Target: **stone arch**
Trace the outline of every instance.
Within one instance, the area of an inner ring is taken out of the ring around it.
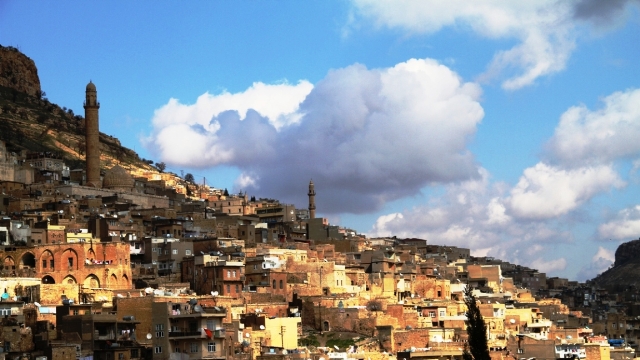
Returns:
[[[48,275],[46,275],[41,279],[41,283],[44,284],[55,284],[55,282],[54,278]]]
[[[65,284],[71,285],[72,284],[77,284],[76,278],[71,275],[67,275],[63,280],[62,283]]]
[[[42,271],[54,271],[55,262],[54,261],[54,256],[52,252],[50,250],[46,249],[40,256],[41,261]]]
[[[126,274],[122,276],[120,280],[122,286],[120,287],[125,288],[129,288],[130,286],[129,279],[127,275]]]
[[[323,331],[330,331],[330,325],[328,321],[326,319],[323,323]]]
[[[110,277],[109,278],[109,283],[108,287],[113,288],[111,287],[116,288],[118,285],[118,279],[116,275],[112,273]]]
[[[87,253],[86,257],[87,259],[91,259],[95,260],[96,259],[96,255],[93,249],[91,248],[90,248]]]
[[[20,261],[20,268],[35,268],[35,263],[36,259],[34,254],[31,252],[26,252],[21,256]]]
[[[95,275],[93,274],[89,274],[85,279],[82,285],[86,288],[100,288],[100,282],[99,278]]]
[[[78,262],[78,256],[77,252],[73,249],[72,248],[68,248],[66,249],[65,249],[61,256],[62,266],[64,269],[73,270],[78,270],[79,265]]]
[[[3,264],[5,269],[10,270],[14,270],[15,268],[15,261],[12,256],[7,256],[4,260]]]

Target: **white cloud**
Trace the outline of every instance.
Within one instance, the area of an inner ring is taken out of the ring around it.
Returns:
[[[609,262],[609,263],[613,263],[615,260],[615,252],[604,248],[602,247],[598,247],[598,249],[597,253],[593,256],[592,261],[595,262],[601,260],[605,260]]]
[[[459,181],[478,177],[478,168],[467,146],[484,114],[478,100],[482,92],[476,84],[463,82],[453,71],[433,60],[412,59],[390,68],[372,70],[358,64],[332,71],[309,92],[306,84],[253,87],[242,93],[232,95],[233,100],[226,108],[223,99],[231,95],[218,96],[202,95],[194,105],[182,105],[173,100],[156,112],[153,122],[155,128],[147,147],[157,151],[162,160],[173,165],[184,164],[202,167],[221,165],[235,166],[258,182],[241,181],[244,190],[254,191],[259,187],[263,195],[294,203],[304,202],[307,183],[312,178],[322,195],[317,198],[318,210],[324,213],[374,211],[388,201],[416,193],[427,184]],[[270,88],[262,96],[286,96],[288,101],[279,101],[280,105],[262,110],[267,102],[262,99],[253,107],[251,103],[259,89]],[[296,121],[273,121],[272,117]]]
[[[637,238],[640,233],[640,205],[636,205],[635,207],[624,209],[619,212],[616,218],[598,226],[598,235],[600,239],[607,240],[628,240]]]
[[[469,28],[482,36],[493,39],[516,39],[521,42],[510,49],[497,53],[489,66],[486,76],[494,76],[505,72],[511,68],[518,68],[519,72],[507,74],[508,78],[501,85],[506,89],[517,89],[531,84],[539,77],[563,70],[575,46],[576,32],[574,28],[572,3],[568,2],[549,0],[514,1],[510,2],[498,1],[473,1],[453,0],[444,2],[435,0],[408,0],[402,1],[380,0],[353,0],[358,13],[379,27],[400,28],[412,33],[427,34],[436,32],[445,27]]]
[[[539,258],[531,262],[531,267],[539,270],[540,272],[549,273],[561,271],[565,269],[567,265],[567,262],[565,258],[561,258],[548,260],[545,258]]]
[[[640,156],[640,96],[640,90],[636,89],[623,92],[617,92],[603,98],[604,108],[592,112],[584,106],[575,106],[566,111],[561,117],[553,136],[547,144],[548,156],[559,163],[570,165],[581,164],[593,164],[610,162],[622,158],[631,158]]]
[[[592,257],[591,262],[581,268],[577,275],[578,281],[584,281],[595,277],[606,270],[615,262],[615,252],[602,247],[598,247],[596,254]]]
[[[613,187],[618,188],[622,187],[624,183],[610,166],[599,166],[574,169],[563,169],[538,162],[535,166],[525,170],[517,185],[513,188],[507,202],[512,213],[517,217],[533,219],[545,219],[563,215],[575,209],[596,195]]]

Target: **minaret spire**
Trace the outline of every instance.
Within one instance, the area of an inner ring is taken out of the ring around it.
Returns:
[[[84,105],[85,113],[85,133],[86,155],[86,186],[101,187],[100,176],[100,156],[99,133],[99,117],[98,112],[100,105],[97,99],[97,93],[96,86],[90,81],[86,87],[86,97]]]
[[[309,218],[314,220],[315,216],[315,212],[316,208],[315,203],[315,195],[316,195],[313,181],[311,180],[309,184],[309,190],[308,194],[309,198]]]

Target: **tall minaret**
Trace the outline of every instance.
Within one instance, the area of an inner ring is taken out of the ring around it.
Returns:
[[[312,180],[311,180],[309,184],[309,190],[308,194],[309,198],[309,218],[314,220],[315,216],[315,212],[316,208],[315,203],[315,193],[314,184]]]
[[[90,81],[86,87],[86,99],[84,104],[85,114],[85,133],[86,155],[86,186],[101,187],[100,180],[100,160],[99,137],[99,123],[98,112],[100,105],[97,99],[97,93],[96,86]]]

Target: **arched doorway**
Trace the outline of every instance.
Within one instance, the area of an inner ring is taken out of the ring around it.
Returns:
[[[40,256],[42,269],[43,272],[53,272],[55,269],[55,265],[53,253],[49,250],[45,250]]]
[[[93,274],[89,274],[85,279],[82,285],[86,288],[100,288],[100,282],[99,278],[95,275]]]
[[[22,255],[22,256],[20,260],[20,267],[21,269],[28,268],[35,268],[35,256],[32,252],[27,252]]]
[[[77,270],[79,265],[78,264],[78,256],[75,250],[69,248],[64,251],[61,258],[62,264],[62,268],[64,269],[73,270]]]
[[[41,279],[41,283],[44,284],[55,284],[55,280],[51,276],[47,275]]]
[[[63,284],[67,284],[71,285],[73,284],[77,284],[77,283],[76,279],[72,276],[71,275],[67,275],[63,280],[62,282]]]

